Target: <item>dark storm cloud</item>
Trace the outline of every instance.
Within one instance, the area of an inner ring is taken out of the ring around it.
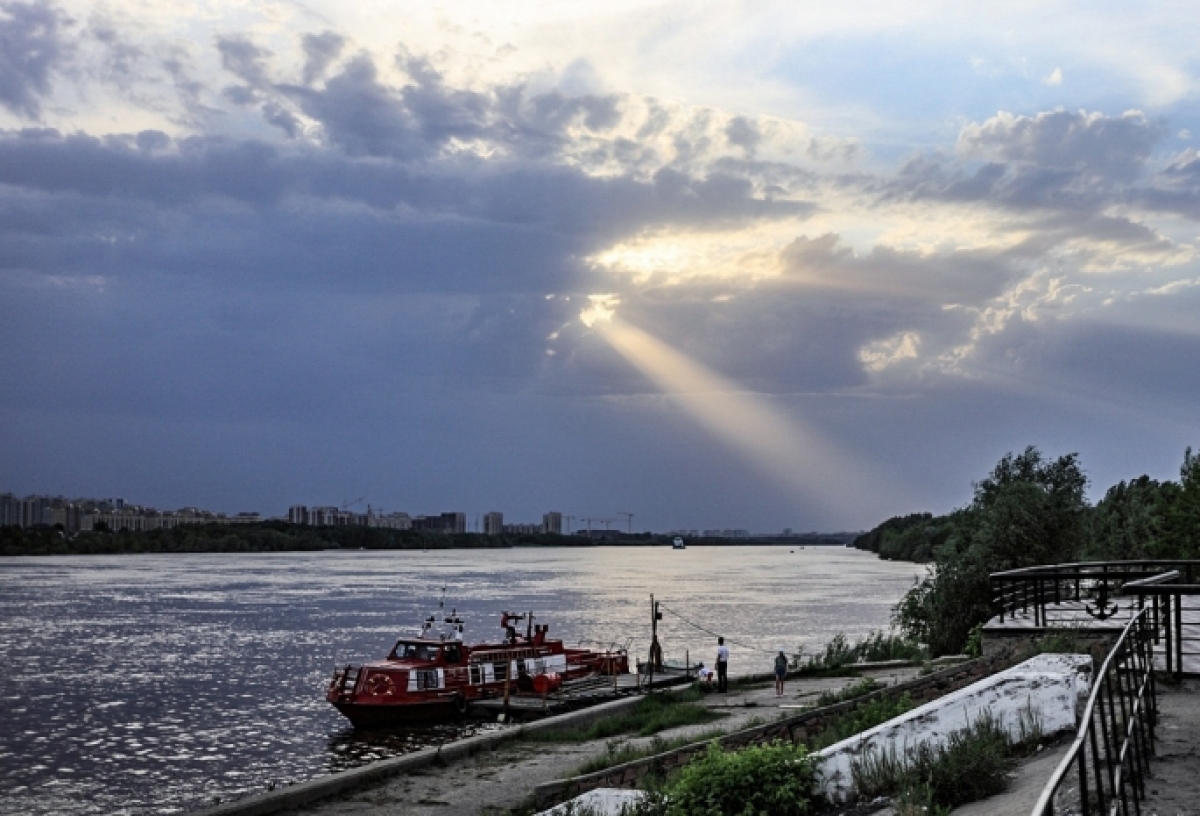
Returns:
[[[1165,127],[1160,123],[1152,122],[1140,113],[1128,113],[1117,117],[1058,110],[1029,116],[1001,115],[965,129],[959,139],[959,149],[965,154],[1060,169],[1115,180],[1131,180],[1141,173],[1154,147],[1165,136]]]
[[[47,2],[21,3],[0,3],[0,103],[14,113],[35,119],[40,115],[41,101],[51,92],[51,72],[66,50],[62,37],[62,16]]]
[[[959,161],[939,154],[917,156],[901,169],[895,187],[903,195],[953,201],[990,202],[1013,210],[1052,209],[1080,212],[1096,211],[1113,204],[1132,200],[1137,194],[1132,185],[1144,179],[1152,152],[1165,135],[1165,126],[1134,112],[1111,118],[1100,114],[1059,110],[1024,117],[1003,114],[963,129],[957,147],[962,158],[983,162],[972,171]]]

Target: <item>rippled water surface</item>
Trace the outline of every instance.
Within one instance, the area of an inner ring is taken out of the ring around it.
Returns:
[[[891,609],[920,568],[841,548],[734,547],[730,548],[604,548],[474,551],[104,556],[0,559],[0,695],[4,699],[0,742],[0,814],[178,813],[350,767],[464,733],[461,727],[357,736],[323,698],[324,686],[336,665],[384,656],[398,635],[413,633],[447,587],[447,599],[467,618],[467,641],[495,637],[499,610],[533,610],[555,637],[623,644],[629,639],[638,655],[648,646],[650,592],[669,609],[659,627],[667,656],[712,658],[713,638],[696,627],[719,631],[732,639],[731,673],[770,670],[771,650],[817,649],[839,630],[853,636],[887,625]]]

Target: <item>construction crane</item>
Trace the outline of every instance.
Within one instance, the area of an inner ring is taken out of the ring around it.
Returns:
[[[633,513],[625,512],[617,512],[616,515],[625,517],[627,521],[627,533],[632,535],[632,519],[635,515]]]
[[[573,521],[575,517],[571,515],[565,516],[567,524],[566,527],[566,535],[573,535],[572,526]]]
[[[365,497],[366,496],[362,496],[357,499],[353,501],[347,501],[342,504],[340,509],[344,511],[364,501]]]

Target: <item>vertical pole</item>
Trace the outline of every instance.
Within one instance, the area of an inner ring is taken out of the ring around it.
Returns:
[[[650,649],[649,660],[650,667],[649,672],[649,683],[650,691],[653,691],[653,685],[657,642],[657,606],[654,600],[654,596],[652,593],[650,597],[651,602],[652,634],[652,640]]]
[[[1175,595],[1175,625],[1176,669],[1176,677],[1181,680],[1183,675],[1183,649],[1182,626],[1182,593],[1178,591]]]
[[[1173,630],[1171,606],[1172,595],[1168,594],[1163,596],[1164,611],[1163,618],[1163,629],[1165,637],[1166,670],[1168,674],[1173,673],[1174,647],[1173,640]]]

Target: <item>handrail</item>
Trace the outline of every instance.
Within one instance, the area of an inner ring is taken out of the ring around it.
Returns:
[[[1130,589],[1137,590],[1157,591],[1162,589],[1158,585],[1177,580],[1181,574],[1178,570],[1172,570],[1132,581],[1126,582],[1121,589],[1121,593],[1128,595],[1143,594],[1136,591],[1131,592]],[[1172,588],[1200,589],[1200,585],[1192,585],[1172,584]]]
[[[1126,625],[1095,678],[1077,735],[1037,800],[1031,816],[1052,816],[1054,796],[1074,765],[1078,765],[1080,809],[1083,816],[1091,816],[1093,794],[1098,800],[1099,812],[1117,816],[1140,811],[1137,801],[1145,796],[1144,779],[1155,739],[1154,726],[1157,714],[1156,691],[1152,661],[1148,648],[1150,629],[1150,609],[1141,609]],[[1089,778],[1088,757],[1090,747],[1092,774]],[[1102,743],[1097,737],[1097,728],[1103,730]]]
[[[1123,567],[1131,565],[1156,567],[1181,565],[1200,567],[1200,560],[1176,559],[1144,559],[1136,560],[1092,561],[1076,562],[1048,565],[1036,565],[992,573],[991,576],[1004,578],[1040,574],[1057,571],[1069,571],[1076,568],[1090,568]]]

